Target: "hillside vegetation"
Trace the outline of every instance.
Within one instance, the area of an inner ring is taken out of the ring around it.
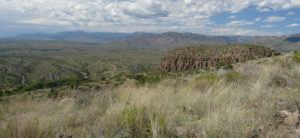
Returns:
[[[157,70],[159,63],[163,56],[168,51],[178,48],[190,46],[199,46],[203,45],[212,46],[217,46],[226,45],[234,43],[251,43],[260,45],[264,45],[269,48],[282,52],[300,51],[299,42],[289,41],[284,41],[291,37],[297,37],[298,35],[275,37],[268,36],[266,37],[234,36],[211,36],[189,33],[181,33],[171,32],[159,34],[141,33],[124,34],[122,33],[89,33],[78,31],[80,32],[63,32],[51,35],[43,34],[26,34],[14,37],[16,39],[0,39],[0,90],[12,89],[29,85],[40,82],[50,81],[54,81],[82,76],[86,76],[89,80],[98,81],[104,78],[109,80],[113,77],[118,75],[153,71]]]
[[[226,69],[214,67],[200,70],[172,73],[145,73],[132,77],[128,77],[123,85],[107,89],[96,89],[90,84],[76,88],[64,87],[51,89],[47,88],[16,95],[1,98],[0,109],[0,137],[55,137],[62,136],[85,137],[290,137],[298,135],[298,119],[300,100],[300,70],[299,53],[294,53],[277,57],[267,58],[235,64],[232,69]]]
[[[104,80],[102,79],[108,80],[118,75],[151,71],[156,70],[163,52],[131,50],[118,50],[118,48],[105,48],[96,44],[88,44],[72,43],[52,41],[42,41],[20,40],[0,40],[0,90],[12,89],[18,87],[22,87],[36,83],[50,81],[54,81],[82,76],[90,80],[95,81]]]

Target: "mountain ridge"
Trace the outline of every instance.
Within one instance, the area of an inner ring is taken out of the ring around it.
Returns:
[[[207,35],[193,33],[187,32],[182,33],[178,32],[152,33],[139,32],[131,33],[88,32],[80,31],[73,31],[69,32],[61,32],[54,34],[45,34],[41,33],[31,34],[24,34],[16,36],[11,38],[15,39],[36,40],[64,41],[69,42],[100,44],[98,45],[109,49],[118,50],[146,50],[167,51],[175,49],[175,48],[191,46],[207,45],[212,46],[235,44],[252,44],[265,46],[282,52],[300,51],[299,43],[300,39],[299,34],[292,35],[276,36],[245,36],[233,35],[229,36]]]
[[[38,40],[40,39],[45,40],[49,40],[68,41],[74,42],[91,43],[104,43],[119,40],[123,39],[127,39],[135,36],[142,33],[139,32],[131,33],[106,32],[93,32],[75,31],[69,31],[65,32],[60,32],[52,34],[40,33],[34,33],[22,34],[11,37],[8,38],[21,39],[30,39]]]
[[[173,50],[170,52],[163,58],[159,67],[158,71],[163,72],[169,72],[189,70],[194,70],[204,68],[217,66],[221,63],[229,64],[241,62],[264,57],[271,57],[281,55],[280,53],[274,50],[260,46],[250,45],[233,45],[229,46],[207,47],[204,46],[188,47]]]

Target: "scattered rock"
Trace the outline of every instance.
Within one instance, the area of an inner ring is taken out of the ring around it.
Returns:
[[[299,111],[297,111],[293,112],[293,113],[287,110],[281,110],[279,113],[280,116],[282,120],[282,124],[281,124],[282,126],[281,127],[285,128],[285,127],[289,128],[290,127],[296,127],[296,126],[299,122]]]
[[[254,98],[256,99],[252,99],[249,101],[253,104],[260,104],[261,103],[261,99],[259,98]]]
[[[295,134],[291,137],[294,138],[300,138],[300,129],[296,129],[295,132]]]

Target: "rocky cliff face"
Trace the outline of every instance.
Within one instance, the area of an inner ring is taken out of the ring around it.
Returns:
[[[171,52],[163,58],[158,70],[162,72],[167,72],[187,70],[191,70],[215,66],[222,62],[226,62],[235,63],[245,61],[252,59],[267,57],[276,56],[281,54],[271,49],[258,46],[250,45],[237,45],[235,46],[230,46],[208,47],[189,47],[177,49]]]

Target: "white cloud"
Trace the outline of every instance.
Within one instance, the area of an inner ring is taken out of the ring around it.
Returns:
[[[254,7],[259,11],[264,12],[274,10],[285,10],[300,7],[300,0],[216,0],[0,0],[0,13],[7,10],[10,15],[6,15],[7,18],[14,14],[21,15],[21,18],[16,18],[17,22],[27,24],[39,24],[48,25],[69,26],[74,28],[97,29],[96,31],[100,31],[108,29],[112,31],[118,30],[127,31],[144,31],[142,30],[135,30],[138,29],[146,29],[149,25],[153,29],[167,29],[171,26],[181,28],[196,28],[197,26],[206,27],[212,23],[209,18],[214,15],[224,12],[233,13],[237,13],[249,7]],[[253,24],[253,22],[241,21],[234,21],[226,25],[231,26],[240,26]],[[285,17],[276,18],[272,17],[266,19],[267,22],[281,21],[285,19]],[[127,26],[139,26],[134,29]],[[258,18],[254,20],[257,22],[262,19]],[[233,19],[234,15],[229,18]]]
[[[285,10],[293,8],[297,8],[300,7],[300,1],[298,0],[259,0],[261,1],[256,1],[258,7],[261,8],[269,8],[275,10]]]
[[[258,22],[262,19],[261,18],[257,18],[253,21]]]
[[[293,28],[291,27],[296,27],[300,26],[299,24],[293,23],[294,24],[286,25],[286,27]]]
[[[237,17],[233,15],[228,18],[233,19]]]
[[[53,21],[48,19],[42,18],[38,18],[40,19],[36,19],[24,20],[18,21],[18,23],[31,24],[42,24],[55,25],[68,26],[72,25],[72,23],[67,21],[59,21],[61,20]]]
[[[226,24],[226,26],[242,26],[255,24],[253,22],[243,21],[231,21],[231,22]]]
[[[268,24],[269,25],[263,25],[260,27],[265,28],[272,28],[276,26],[272,25]]]
[[[286,17],[272,16],[268,17],[263,21],[268,22],[280,22],[285,20],[286,18]]]
[[[263,12],[269,12],[272,11],[268,8],[257,8],[258,11]]]
[[[288,12],[287,14],[288,16],[295,15],[295,13],[293,12]]]

